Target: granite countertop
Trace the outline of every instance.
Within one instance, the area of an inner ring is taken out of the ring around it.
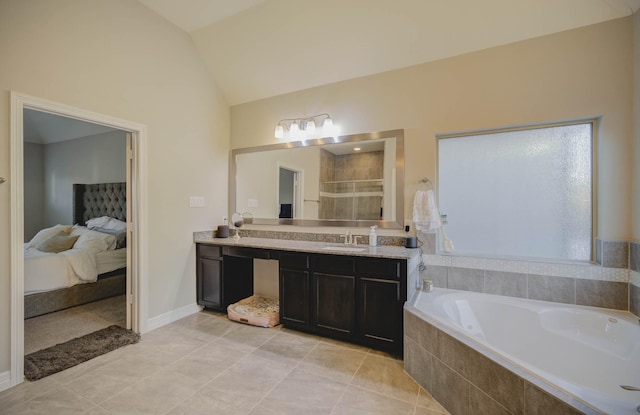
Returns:
[[[356,246],[337,243],[293,240],[260,238],[250,237],[242,237],[237,241],[232,237],[224,238],[197,237],[193,240],[197,243],[221,246],[232,246],[258,248],[275,250],[294,251],[338,255],[373,257],[403,259],[410,259],[419,256],[419,249],[412,249],[396,246],[380,246],[372,247],[360,244]]]

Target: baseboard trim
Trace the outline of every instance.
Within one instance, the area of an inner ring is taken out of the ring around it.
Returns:
[[[155,317],[149,319],[146,326],[148,332],[158,328],[171,323],[178,320],[190,315],[201,311],[203,307],[196,304],[197,303],[194,303],[181,307]]]
[[[10,371],[6,371],[1,373],[0,374],[0,391],[2,391],[8,389],[12,387],[11,380],[11,375]]]

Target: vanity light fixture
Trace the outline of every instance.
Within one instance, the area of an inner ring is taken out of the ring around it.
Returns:
[[[283,139],[287,130],[289,138],[293,140],[308,138],[316,138],[314,136],[320,135],[325,136],[330,136],[334,135],[334,131],[333,122],[328,113],[323,113],[304,118],[286,119],[280,120],[276,126],[274,136],[278,139]],[[318,131],[317,126],[321,120],[322,122],[320,131]]]

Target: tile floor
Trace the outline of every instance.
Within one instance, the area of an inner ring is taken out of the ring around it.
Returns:
[[[403,370],[402,361],[376,351],[282,328],[264,329],[231,322],[222,314],[201,312],[143,335],[141,343],[128,346],[36,382],[27,382],[0,393],[0,413],[5,415],[22,414],[167,414],[171,415],[228,414],[404,414],[427,415],[447,414],[446,410],[412,380]]]

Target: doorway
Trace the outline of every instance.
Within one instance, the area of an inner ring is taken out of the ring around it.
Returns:
[[[126,221],[127,253],[127,268],[125,300],[131,328],[134,332],[145,332],[146,316],[141,311],[146,309],[146,254],[144,239],[146,227],[146,176],[146,126],[42,99],[12,92],[11,97],[11,129],[10,133],[11,193],[11,355],[10,387],[23,382],[24,342],[24,206],[24,110],[34,110],[103,126],[127,132],[126,166],[130,172],[127,176],[127,217]]]
[[[126,215],[126,187],[131,184],[127,174],[127,162],[128,132],[118,129],[32,109],[25,108],[23,113],[24,195],[24,240],[26,244],[24,270],[25,305],[24,342],[25,355],[74,339],[113,325],[128,329],[132,327],[126,299],[126,283],[127,255],[125,221],[121,221]],[[72,237],[96,238],[93,243],[104,241],[106,245],[87,247],[87,240],[80,239],[71,246],[72,250],[63,249],[60,255],[40,246],[49,237],[50,229],[59,230],[58,223]],[[91,275],[91,267],[69,274],[68,265],[76,266],[88,248],[95,249],[96,273]],[[120,229],[107,229],[102,226],[112,226]],[[63,254],[69,262],[60,260]],[[84,216],[92,220],[87,223]]]
[[[302,178],[303,172],[295,168],[279,165],[278,168],[278,198],[279,218],[299,219],[302,218]]]

